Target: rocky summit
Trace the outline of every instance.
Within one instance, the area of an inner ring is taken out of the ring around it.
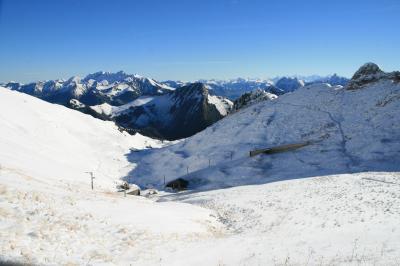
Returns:
[[[396,71],[387,73],[381,70],[377,64],[373,63],[366,63],[358,69],[355,73],[352,78],[347,85],[345,89],[352,90],[361,88],[367,84],[379,81],[380,80],[391,80],[394,82],[400,82],[400,72]]]

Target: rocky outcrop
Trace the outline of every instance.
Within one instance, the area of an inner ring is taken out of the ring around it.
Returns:
[[[387,73],[381,70],[377,64],[373,63],[366,63],[355,73],[350,81],[345,88],[348,90],[354,90],[359,89],[368,84],[382,80],[391,80],[395,82],[400,82],[400,72],[398,71]]]

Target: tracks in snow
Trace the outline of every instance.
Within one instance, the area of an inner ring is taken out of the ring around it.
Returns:
[[[328,116],[331,121],[335,124],[340,134],[341,138],[340,144],[341,150],[342,153],[348,158],[349,162],[346,163],[346,167],[350,172],[351,170],[351,165],[355,165],[356,163],[356,159],[347,151],[347,147],[346,146],[347,140],[341,123],[339,119],[335,118],[333,114],[332,113],[328,111],[322,110],[316,106],[311,106],[295,104],[284,102],[280,102],[276,104],[288,105],[294,107],[298,107],[307,109],[311,111],[318,112],[322,113]]]

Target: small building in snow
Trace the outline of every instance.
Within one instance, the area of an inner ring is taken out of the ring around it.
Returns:
[[[189,183],[190,182],[182,178],[177,178],[179,179],[176,179],[167,183],[166,186],[167,187],[172,188],[174,190],[178,190],[178,191],[182,190],[186,190],[188,186]]]

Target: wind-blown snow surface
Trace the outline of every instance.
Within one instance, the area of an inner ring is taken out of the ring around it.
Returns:
[[[81,265],[122,264],[152,262],[152,254],[160,252],[159,248],[170,250],[178,245],[213,236],[220,231],[220,225],[212,215],[212,211],[182,203],[156,203],[140,197],[125,197],[115,192],[115,183],[129,172],[134,165],[127,161],[126,156],[131,149],[142,149],[147,146],[160,147],[161,143],[140,135],[131,136],[119,132],[113,123],[101,121],[76,111],[42,101],[31,96],[0,88],[0,261],[8,260],[32,263],[58,265],[73,263]],[[93,171],[95,175],[93,192],[90,188],[90,175],[85,171]]]

